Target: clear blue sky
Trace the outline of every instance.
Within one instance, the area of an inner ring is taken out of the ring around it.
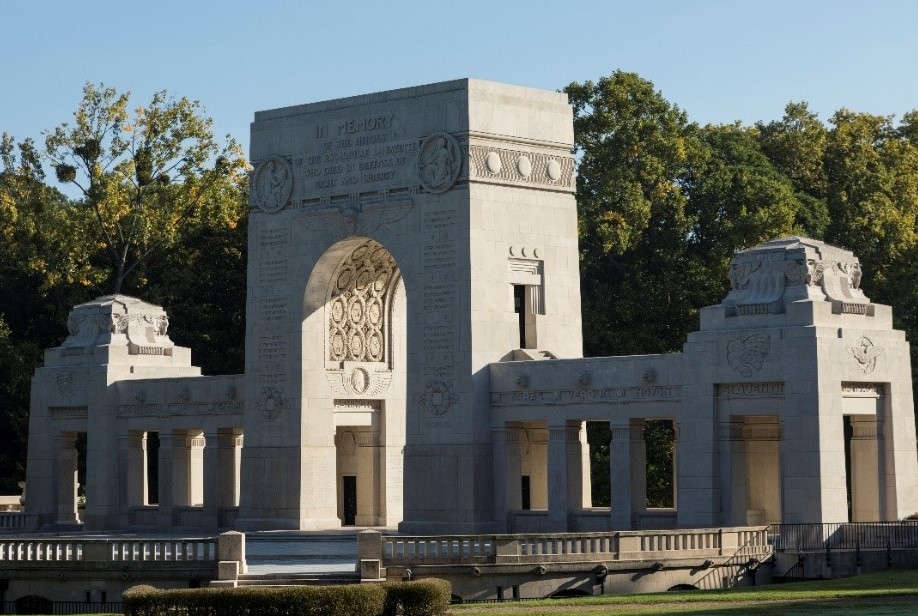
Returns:
[[[71,119],[85,81],[102,82],[134,93],[134,104],[143,104],[159,88],[200,100],[214,120],[218,134],[230,133],[246,146],[253,111],[463,77],[473,77],[551,89],[609,74],[616,69],[638,72],[699,123],[779,119],[788,100],[806,100],[825,120],[840,107],[880,114],[901,114],[918,106],[918,2],[884,0],[638,1],[550,1],[450,0],[357,2],[345,0],[315,2],[166,0],[139,3],[126,0],[0,0],[0,129],[22,139]]]

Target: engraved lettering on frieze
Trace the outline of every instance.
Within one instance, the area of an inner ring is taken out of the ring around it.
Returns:
[[[508,392],[492,392],[490,399],[492,405],[546,404],[552,405],[602,402],[612,404],[621,404],[659,400],[666,401],[677,401],[681,395],[681,386],[644,386],[642,387],[605,388],[551,390],[523,390]]]
[[[441,381],[437,380],[428,382],[425,393],[420,397],[427,414],[439,416],[445,415],[458,400],[458,396],[453,391],[453,382]]]
[[[723,398],[783,398],[785,389],[783,382],[758,382],[754,383],[724,383],[716,385],[716,396]]]
[[[748,377],[761,370],[770,352],[771,340],[767,335],[756,334],[741,338],[737,338],[728,342],[727,347],[727,363],[744,377]]]
[[[49,407],[48,410],[52,418],[56,419],[73,418],[84,418],[88,417],[88,407],[84,406],[77,407]]]
[[[877,359],[884,353],[885,349],[881,347],[876,346],[870,338],[862,336],[853,347],[848,347],[848,349],[861,369],[866,374],[870,374],[876,369]]]
[[[878,397],[883,396],[885,390],[883,385],[878,383],[868,383],[842,382],[842,392],[843,396],[852,397]]]
[[[542,153],[478,145],[470,145],[471,176],[485,180],[539,185],[551,188],[563,188],[568,189],[573,187],[574,167],[574,159],[568,156],[547,155]]]
[[[293,174],[291,166],[285,159],[275,156],[261,163],[255,171],[252,181],[252,197],[255,206],[263,212],[272,213],[279,211],[287,204],[292,193],[293,185]]]
[[[370,240],[357,247],[339,268],[332,281],[327,305],[328,319],[328,359],[334,361],[381,362],[386,359],[388,335],[386,312],[400,274],[392,255],[377,242]]]
[[[455,138],[451,134],[441,132],[430,135],[424,139],[419,148],[418,165],[417,171],[419,180],[423,189],[430,193],[439,194],[448,191],[458,178],[461,168],[461,149]]]
[[[136,416],[188,416],[218,414],[236,414],[242,412],[242,401],[227,401],[225,402],[184,402],[165,404],[146,404],[142,403],[119,405],[118,410],[119,415]]]

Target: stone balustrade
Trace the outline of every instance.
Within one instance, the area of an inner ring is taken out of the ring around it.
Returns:
[[[69,561],[125,563],[159,561],[165,562],[210,561],[217,562],[217,538],[184,539],[176,540],[154,539],[134,539],[128,540],[108,539],[56,538],[46,539],[19,538],[12,540],[0,541],[0,563],[46,563],[50,566]]]
[[[11,512],[0,512],[0,532],[21,531],[37,530],[38,522],[38,516],[15,511]]]
[[[383,573],[386,566],[463,565],[502,565],[548,563],[571,563],[591,561],[648,561],[674,559],[723,558],[741,554],[760,555],[770,553],[767,527],[647,531],[625,531],[601,533],[578,533],[439,536],[383,536],[375,531],[363,531],[358,538],[361,569],[364,578]]]

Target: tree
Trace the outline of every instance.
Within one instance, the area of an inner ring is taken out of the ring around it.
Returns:
[[[750,248],[766,241],[795,231],[795,219],[801,206],[787,177],[780,172],[761,151],[754,130],[735,124],[715,126],[710,125],[698,130],[698,138],[702,146],[692,162],[692,168],[684,183],[688,201],[687,209],[692,221],[688,242],[702,272],[700,281],[708,290],[709,295],[701,300],[709,304],[718,302],[728,292],[727,275],[730,260],[735,250]]]
[[[686,288],[674,280],[687,274],[682,242],[691,224],[685,213],[686,199],[680,182],[696,144],[684,113],[654,90],[653,84],[632,73],[617,72],[596,82],[572,83],[565,89],[574,107],[575,150],[579,157],[577,192],[585,346],[587,354],[600,355],[672,351],[687,329],[682,317]]]
[[[807,236],[819,239],[824,238],[829,222],[827,199],[827,179],[824,167],[824,158],[827,145],[828,129],[808,107],[807,102],[789,102],[782,120],[765,124],[761,122],[757,123],[758,139],[762,150],[778,170],[791,181],[800,206],[795,222]]]
[[[80,206],[90,212],[94,221],[93,236],[105,250],[112,292],[119,293],[128,277],[151,253],[177,242],[181,228],[202,220],[211,221],[221,220],[231,227],[239,219],[238,208],[227,207],[226,192],[236,192],[245,180],[246,164],[238,145],[230,138],[221,146],[213,136],[211,120],[205,116],[199,102],[170,96],[166,91],[156,92],[148,106],[135,109],[132,116],[128,111],[130,93],[119,94],[113,88],[87,83],[72,126],[66,123],[45,135],[45,154],[60,182],[74,186],[81,196]]]

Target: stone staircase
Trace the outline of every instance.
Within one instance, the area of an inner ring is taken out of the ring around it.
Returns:
[[[238,580],[238,586],[274,587],[304,585],[332,585],[355,584],[361,582],[359,573],[335,572],[326,572],[324,573],[293,573],[245,574],[241,575]]]

